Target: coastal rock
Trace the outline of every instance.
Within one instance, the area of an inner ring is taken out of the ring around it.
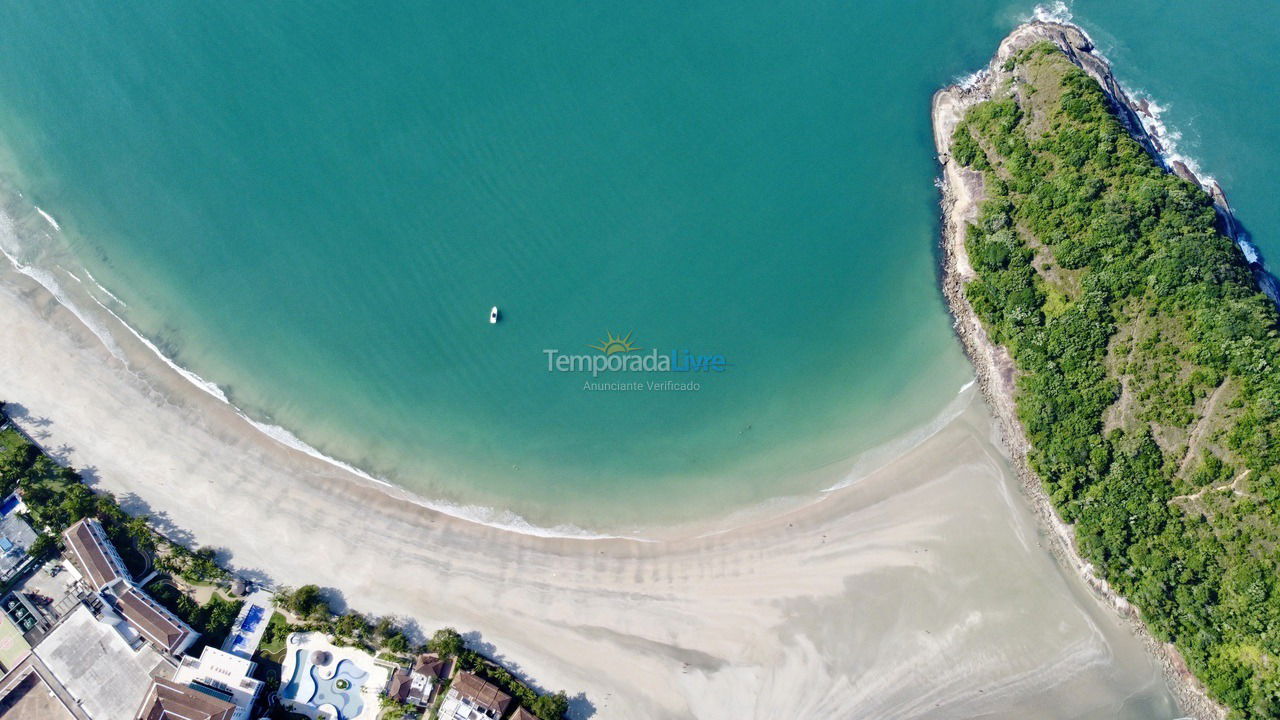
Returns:
[[[1169,165],[1172,172],[1179,177],[1192,183],[1198,186],[1202,185],[1199,178],[1191,171],[1185,163],[1180,160],[1173,160]],[[1215,182],[1212,186],[1220,192]],[[1214,197],[1215,204],[1218,204],[1218,198]],[[1223,203],[1225,206],[1225,197],[1223,197]]]
[[[1216,181],[1212,181],[1208,187],[1208,191],[1214,202],[1217,207],[1225,209],[1227,217],[1231,217],[1227,199],[1224,192],[1220,186]]]
[[[1093,52],[1094,46],[1082,29],[1070,24],[1034,20],[1015,29],[1003,40],[988,67],[959,84],[938,90],[932,104],[935,143],[942,168],[942,209],[943,291],[954,319],[954,328],[975,369],[978,384],[995,417],[998,434],[1033,509],[1047,531],[1051,549],[1063,564],[1075,572],[1098,599],[1129,625],[1158,662],[1183,711],[1197,720],[1225,720],[1228,711],[1209,697],[1203,685],[1190,672],[1176,648],[1155,638],[1140,620],[1140,609],[1114,591],[1079,553],[1074,543],[1074,529],[1059,517],[1040,480],[1028,463],[1029,442],[1018,418],[1014,396],[1016,372],[1006,350],[992,342],[964,294],[964,285],[974,275],[963,246],[966,224],[976,217],[983,197],[981,174],[962,167],[950,158],[950,140],[968,108],[987,99],[1012,74],[1002,67],[1018,51],[1044,39],[1053,42],[1070,60],[1099,82],[1127,130],[1167,170],[1198,184],[1211,194],[1224,226],[1231,229],[1230,237],[1238,240],[1226,197],[1215,182],[1206,188],[1184,163],[1165,160],[1160,142],[1148,130],[1141,118],[1155,119],[1148,102],[1132,102],[1115,79],[1108,63]]]

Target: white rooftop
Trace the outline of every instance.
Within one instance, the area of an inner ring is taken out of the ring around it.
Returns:
[[[159,668],[160,674],[168,674],[169,665],[152,647],[143,644],[136,652],[112,624],[98,621],[86,606],[82,605],[71,613],[33,649],[36,654],[92,718],[132,718],[139,708],[148,690],[152,673]]]
[[[231,701],[237,707],[232,720],[247,720],[255,698],[260,690],[262,682],[251,677],[255,664],[247,659],[210,647],[205,646],[199,658],[184,656],[172,679],[176,682],[186,685],[201,683],[231,695]]]
[[[452,689],[446,696],[439,710],[437,717],[441,720],[492,720],[493,717],[474,705],[467,699],[462,697]]]

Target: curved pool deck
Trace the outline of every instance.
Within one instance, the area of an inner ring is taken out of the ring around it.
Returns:
[[[312,665],[310,674],[314,683],[315,691],[309,703],[318,706],[329,704],[336,708],[341,720],[348,720],[359,717],[364,707],[361,691],[369,677],[369,673],[361,669],[350,660],[345,659],[338,662],[330,675],[326,677],[319,667]],[[337,687],[344,679],[349,684],[345,690]]]
[[[390,669],[368,654],[353,648],[335,646],[321,633],[296,633],[289,636],[288,649],[281,671],[282,684],[278,693],[279,697],[296,710],[315,718],[323,710],[328,710],[340,720],[362,720],[366,715],[371,719],[379,713],[379,704],[374,701],[390,677]],[[323,666],[315,665],[311,660],[317,650],[328,652],[333,661]]]
[[[282,669],[282,675],[289,675],[289,680],[281,686],[278,694],[284,699],[309,704],[315,693],[315,682],[312,673],[308,669],[315,670],[309,659],[310,651],[305,649],[296,649],[289,652],[286,656],[286,660]]]

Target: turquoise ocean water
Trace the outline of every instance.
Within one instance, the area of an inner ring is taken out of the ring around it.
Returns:
[[[322,451],[433,500],[511,509],[535,523],[599,528],[687,519],[785,494],[818,490],[867,450],[929,423],[970,378],[936,287],[938,201],[928,111],[932,90],[984,64],[1000,38],[1033,11],[1034,3],[810,3],[801,10],[776,3],[363,3],[330,1],[101,3],[72,0],[0,5],[0,157],[5,187],[55,217],[61,231],[27,222],[8,250],[27,263],[56,263],[110,290],[93,293],[183,365],[213,383],[252,418],[283,427]],[[1270,80],[1280,68],[1267,28],[1280,27],[1280,6],[1270,3],[1076,3],[1069,8],[1118,67],[1122,80],[1167,107],[1162,119],[1183,133],[1179,150],[1221,181],[1264,252],[1280,257],[1280,209],[1274,204],[1277,118]],[[592,391],[581,373],[548,372],[546,349],[588,354],[608,333],[630,336],[641,349],[724,355],[724,373],[609,374],[597,382],[696,381],[697,391]],[[494,303],[505,313],[497,327],[486,322]]]

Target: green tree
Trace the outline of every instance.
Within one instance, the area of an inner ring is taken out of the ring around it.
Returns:
[[[149,524],[149,518],[144,515],[130,517],[125,523],[125,531],[136,547],[145,552],[153,552],[156,547],[155,534]]]
[[[446,658],[459,655],[464,648],[464,642],[460,634],[450,626],[436,631],[427,644],[428,649],[442,658]]]
[[[393,653],[402,654],[407,652],[409,648],[409,643],[405,636],[398,632],[393,634],[385,640],[385,647]]]
[[[317,585],[309,584],[300,587],[292,593],[288,608],[301,617],[312,619],[327,619],[331,614],[329,606],[321,590]]]
[[[355,640],[361,640],[369,633],[370,627],[365,617],[358,612],[350,611],[337,618],[334,625],[334,634]]]
[[[34,558],[41,559],[56,551],[57,547],[57,542],[49,535],[42,534],[37,536],[36,540],[31,543],[27,550],[28,555]]]
[[[1139,607],[1153,635],[1176,644],[1194,673],[1241,719],[1280,718],[1280,674],[1272,660],[1280,653],[1280,425],[1280,312],[1259,290],[1252,269],[1231,239],[1223,235],[1212,200],[1200,188],[1165,171],[1127,131],[1099,85],[1047,42],[1019,51],[1004,67],[1018,79],[967,111],[955,134],[952,158],[982,174],[985,199],[975,222],[967,228],[964,247],[977,276],[963,291],[993,341],[1003,345],[1017,366],[1016,411],[1031,444],[1028,458],[1061,516],[1074,524],[1079,549],[1111,586]]]
[[[563,691],[539,696],[533,703],[530,709],[540,720],[561,720],[569,708],[569,700]]]

